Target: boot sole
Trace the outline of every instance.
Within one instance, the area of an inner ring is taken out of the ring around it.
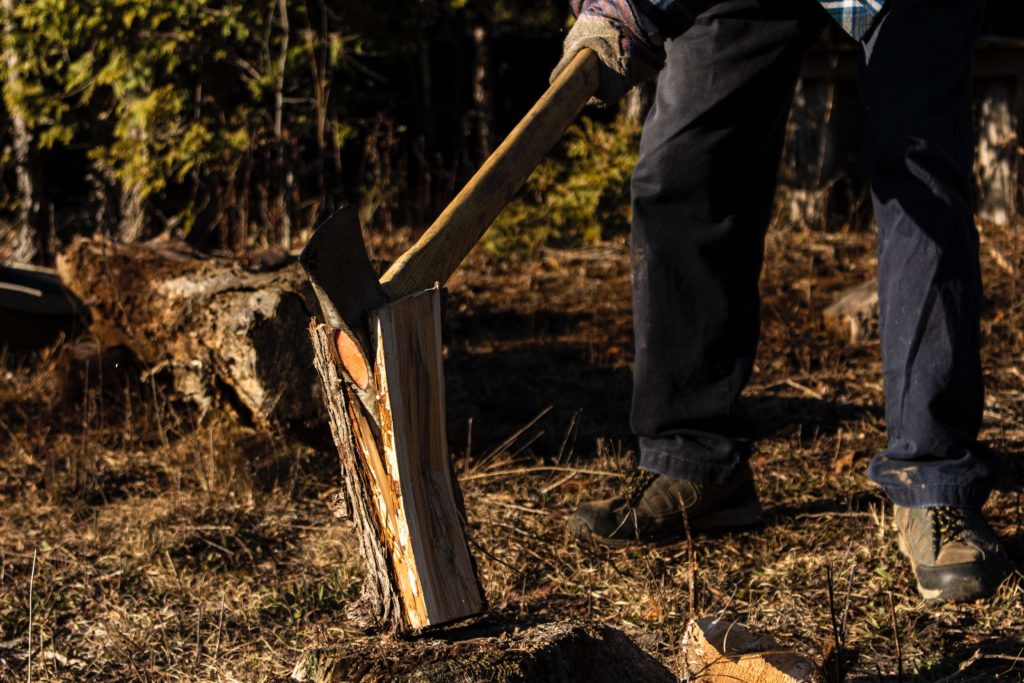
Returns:
[[[1005,573],[998,561],[996,567],[982,568],[980,577],[976,572],[974,564],[950,565],[943,568],[934,567],[921,567],[914,560],[902,535],[897,530],[898,547],[901,553],[910,563],[915,579],[917,591],[928,606],[937,606],[952,602],[957,603],[966,603],[987,599],[995,593]],[[961,584],[932,587],[924,584],[934,585],[943,583],[942,578],[944,573],[947,580],[957,581]]]
[[[710,513],[689,521],[691,533],[709,534],[747,529],[759,525],[763,520],[763,511],[759,500],[744,506]],[[593,533],[589,526],[574,517],[570,517],[566,525],[567,531],[578,539],[597,543],[609,547],[618,548],[643,545],[659,547],[677,544],[686,540],[685,529],[681,530],[680,534],[661,538],[639,539],[624,539],[605,537]]]

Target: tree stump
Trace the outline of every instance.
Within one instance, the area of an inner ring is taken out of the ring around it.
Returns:
[[[677,680],[674,675],[617,629],[593,624],[553,623],[518,629],[507,629],[500,633],[473,636],[472,632],[440,639],[409,641],[365,639],[334,648],[314,648],[304,653],[291,674],[294,680],[316,683],[389,681],[417,681],[425,683],[519,683],[620,683],[624,681],[643,681],[647,683],[669,683]]]
[[[299,265],[292,263],[271,270],[247,269],[233,258],[201,256],[179,241],[124,244],[101,238],[75,240],[58,258],[58,270],[65,284],[89,307],[92,318],[91,333],[103,347],[124,345],[153,372],[166,376],[177,397],[193,402],[200,414],[217,399],[260,427],[272,426],[298,432],[321,429],[325,419],[305,331],[309,317],[316,309],[315,298]]]

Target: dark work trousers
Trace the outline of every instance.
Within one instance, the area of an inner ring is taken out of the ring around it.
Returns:
[[[642,469],[707,483],[726,481],[749,455],[751,444],[735,404],[751,373],[759,334],[759,281],[766,229],[771,215],[787,116],[801,64],[809,48],[829,19],[815,0],[722,0],[703,13],[683,36],[667,44],[667,64],[659,79],[656,99],[643,131],[639,160],[632,179],[633,210],[632,247],[636,358],[631,423],[640,443]],[[983,5],[982,0],[891,0],[863,44],[862,94],[868,110],[871,139],[872,194],[878,230],[879,281],[888,447],[873,459],[868,473],[897,504],[916,507],[942,505],[979,508],[989,493],[992,468],[988,451],[976,441],[984,403],[979,350],[980,281],[977,232],[971,208],[972,126],[970,93],[972,61]]]

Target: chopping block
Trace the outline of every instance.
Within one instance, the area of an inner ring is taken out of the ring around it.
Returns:
[[[378,279],[368,257],[356,212],[350,207],[335,212],[316,230],[300,257],[320,304],[322,320],[311,322],[310,333],[335,445],[338,449],[346,494],[339,513],[353,520],[366,569],[361,598],[349,613],[363,626],[409,634],[480,614],[487,606],[464,531],[465,515],[447,444],[444,401],[441,332],[441,287],[575,118],[598,88],[600,60],[587,49],[575,58],[421,238]]]

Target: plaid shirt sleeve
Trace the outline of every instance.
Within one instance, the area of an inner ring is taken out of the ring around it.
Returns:
[[[657,27],[663,37],[670,38],[677,36],[691,24],[694,16],[713,4],[713,0],[631,0],[637,11],[651,20]],[[866,34],[874,18],[881,10],[886,0],[818,0],[824,8],[847,33],[859,40]]]
[[[860,40],[867,32],[874,18],[881,10],[885,0],[818,0],[822,5],[841,27],[855,39]]]

